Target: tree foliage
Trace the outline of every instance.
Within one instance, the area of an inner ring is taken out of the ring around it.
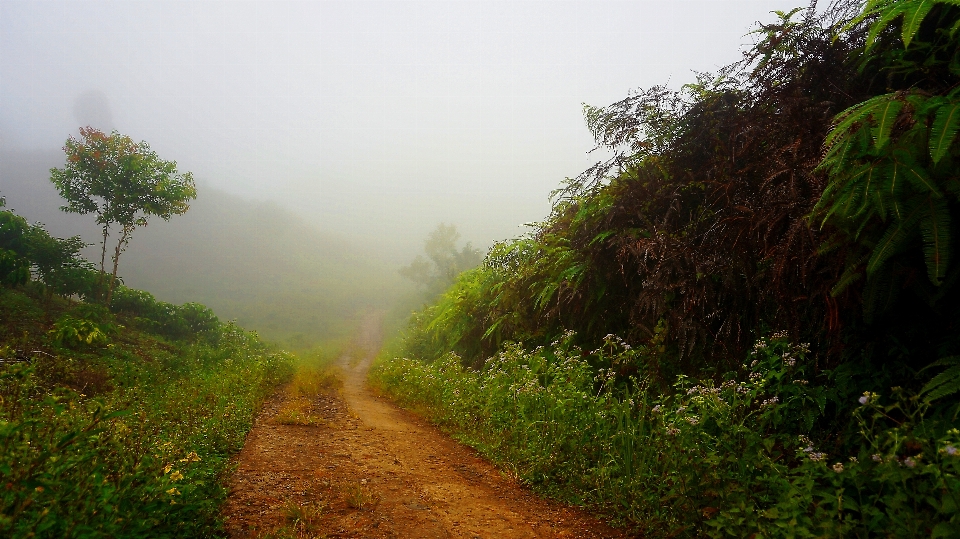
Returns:
[[[112,257],[113,269],[105,291],[105,303],[109,304],[116,282],[119,259],[136,227],[146,226],[148,217],[156,216],[168,221],[172,216],[182,214],[189,209],[189,201],[196,198],[196,189],[191,173],[178,174],[176,162],[161,160],[146,142],[135,143],[130,137],[114,132],[109,135],[90,127],[80,129],[80,138],[69,137],[64,148],[67,158],[66,165],[61,169],[51,169],[51,180],[67,203],[61,210],[81,214],[95,213],[97,222],[101,226],[103,238],[100,269],[105,274],[107,242],[113,226],[120,228]]]
[[[918,369],[938,357],[958,353],[957,290],[953,285],[956,254],[955,136],[960,120],[953,96],[960,58],[955,37],[959,7],[944,1],[921,13],[914,10],[921,2],[870,2],[837,1],[825,8],[777,12],[775,20],[756,29],[757,44],[746,52],[743,60],[712,75],[702,74],[679,91],[657,86],[605,107],[584,107],[586,122],[598,145],[613,155],[566,182],[555,193],[553,213],[528,237],[494,246],[479,270],[468,273],[433,306],[418,315],[408,342],[431,358],[452,349],[477,366],[506,340],[545,345],[570,328],[585,347],[594,347],[610,332],[659,351],[622,372],[657,371],[665,381],[678,372],[697,374],[739,369],[739,360],[759,334],[784,329],[792,341],[813,343],[819,368],[832,368],[844,361],[905,362]]]
[[[440,223],[428,236],[424,243],[424,250],[427,256],[418,255],[410,264],[400,269],[400,274],[424,289],[431,298],[453,284],[460,273],[468,269],[475,267],[482,261],[481,252],[468,242],[458,250],[457,245],[460,235],[455,226],[451,224]]]

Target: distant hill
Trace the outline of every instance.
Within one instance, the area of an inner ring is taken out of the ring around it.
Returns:
[[[339,337],[349,330],[358,314],[365,309],[383,307],[394,300],[402,286],[395,268],[377,259],[372,247],[351,244],[345,239],[321,232],[290,211],[275,204],[253,202],[201,185],[198,198],[187,213],[168,222],[156,220],[136,232],[128,250],[121,259],[120,273],[127,285],[152,292],[159,299],[173,303],[200,302],[212,308],[223,319],[236,319],[240,325],[292,348],[306,348],[324,339]],[[49,168],[63,164],[60,152],[0,152],[0,194],[6,197],[8,206],[29,220],[43,222],[51,233],[58,236],[80,235],[90,243],[97,243],[99,234],[92,217],[66,214],[57,209],[63,202],[49,181]],[[87,250],[87,258],[99,260],[99,247],[95,245]]]

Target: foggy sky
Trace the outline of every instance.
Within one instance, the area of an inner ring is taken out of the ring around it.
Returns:
[[[82,125],[117,130],[150,144],[163,159],[172,159],[201,182],[247,198],[272,200],[291,208],[326,231],[380,238],[386,249],[414,246],[440,221],[456,223],[466,238],[480,245],[521,234],[523,223],[544,219],[549,209],[548,195],[566,176],[574,176],[595,161],[580,104],[605,105],[625,97],[630,90],[666,83],[674,87],[693,80],[692,71],[711,71],[737,60],[757,21],[772,22],[771,10],[805,6],[805,0],[636,0],[628,2],[440,1],[338,2],[0,1],[0,150],[57,150]],[[2,176],[0,193],[5,183],[27,180]]]

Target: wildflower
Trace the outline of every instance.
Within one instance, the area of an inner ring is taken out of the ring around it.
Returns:
[[[875,462],[882,462],[883,460],[880,454],[873,454],[871,457],[871,459]]]
[[[903,460],[903,465],[909,468],[913,468],[916,466],[916,462],[913,458],[909,457],[908,457]]]
[[[844,466],[843,468],[843,464],[838,462],[832,466],[833,471],[837,473],[839,473],[843,472]]]
[[[200,458],[195,451],[191,451],[185,458],[181,459],[180,458],[180,462],[198,462],[201,460]]]
[[[951,445],[947,445],[943,450],[943,452],[950,456],[955,456],[958,454],[958,450],[955,446]]]
[[[687,391],[686,395],[692,395],[698,393],[699,390],[697,386],[695,386]]]
[[[670,428],[665,432],[670,436],[674,436],[680,433],[679,429],[674,428]]]
[[[175,487],[167,490],[165,492],[171,496],[180,495],[180,491],[176,488]]]
[[[169,473],[173,466],[172,464],[168,464],[163,467],[163,472],[164,474]]]
[[[814,462],[819,462],[825,460],[826,456],[826,454],[822,452],[810,452],[808,455],[809,459]]]
[[[863,395],[857,400],[861,405],[865,405],[873,401],[877,396],[877,394],[868,391],[863,393]]]
[[[651,410],[652,413],[659,413],[661,410],[661,405],[655,405]]]
[[[170,477],[171,481],[177,481],[183,479],[183,477],[182,473],[178,470],[171,472]]]
[[[686,421],[692,425],[696,425],[699,423],[699,419],[696,417],[693,416],[686,418]]]
[[[856,464],[859,462],[857,457],[853,456],[852,455],[849,459],[850,462],[854,464]]]
[[[750,365],[751,368],[753,368],[757,365],[758,361],[759,360],[753,360]]]

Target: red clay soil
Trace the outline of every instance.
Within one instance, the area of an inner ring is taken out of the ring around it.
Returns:
[[[364,383],[373,353],[369,353],[360,361],[341,360],[344,382],[342,390],[322,395],[312,402],[313,412],[327,422],[319,426],[278,425],[274,419],[284,402],[286,391],[279,391],[264,407],[246,441],[229,484],[230,493],[224,512],[227,531],[232,538],[273,537],[381,538],[630,538],[629,533],[611,528],[580,509],[540,499],[468,448],[450,439],[434,427],[373,393]],[[313,519],[300,517],[311,525],[295,527],[298,506],[321,507]],[[378,323],[367,323],[362,339],[369,344],[378,342]]]

